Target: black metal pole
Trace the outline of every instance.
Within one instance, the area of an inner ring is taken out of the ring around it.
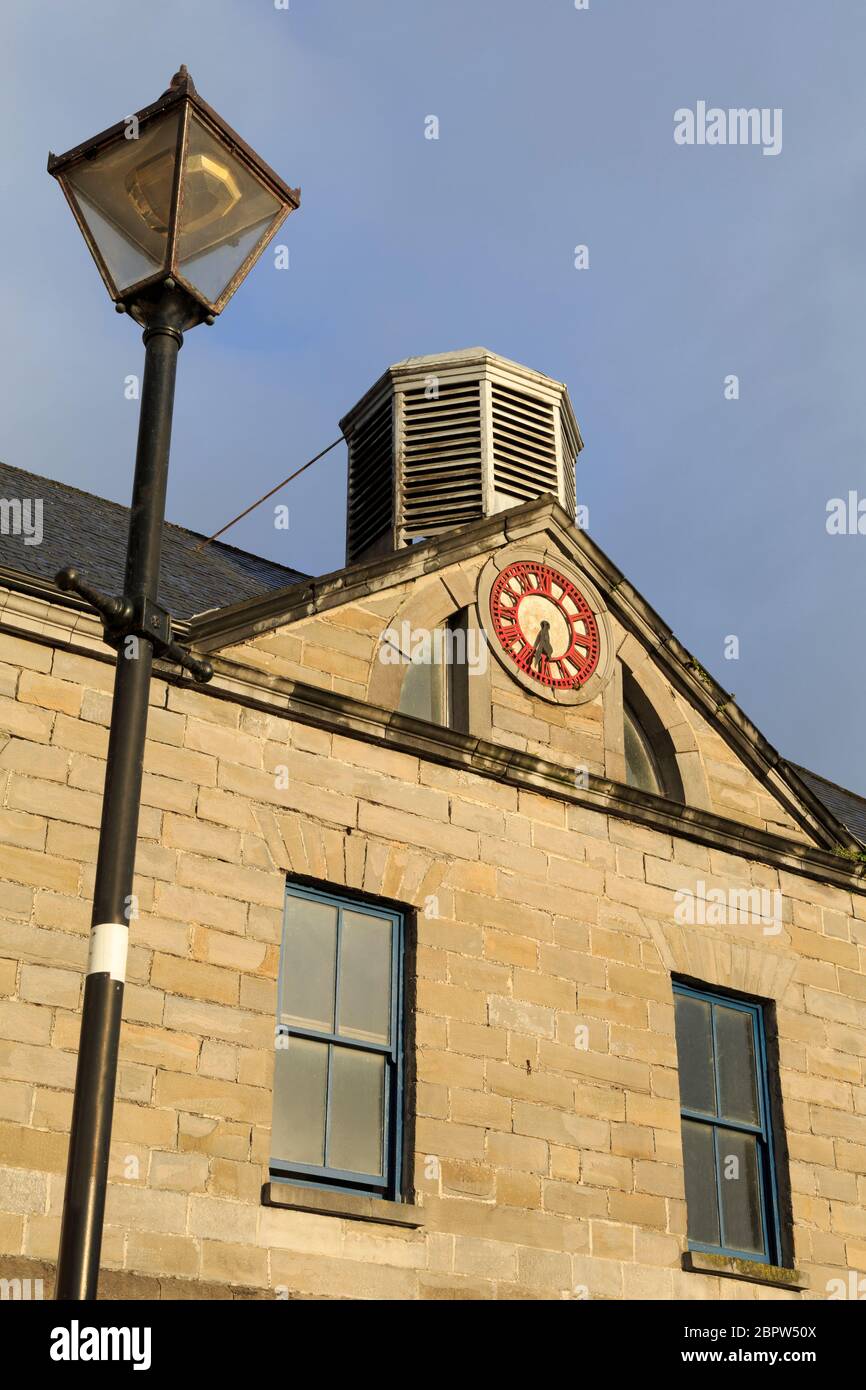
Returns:
[[[97,1290],[115,1089],[133,879],[153,651],[153,643],[144,636],[126,638],[118,650],[95,883],[90,950],[84,995],[55,1297],[64,1300],[95,1299]],[[181,296],[167,289],[142,335],[146,352],[123,596],[137,605],[143,600],[157,601],[177,357],[182,341],[185,307]]]

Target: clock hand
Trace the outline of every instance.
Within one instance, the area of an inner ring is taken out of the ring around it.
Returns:
[[[533,648],[532,665],[537,665],[540,671],[542,668],[542,659],[545,658],[549,660],[552,656],[552,650],[549,633],[550,621],[542,620],[540,624],[540,629]]]

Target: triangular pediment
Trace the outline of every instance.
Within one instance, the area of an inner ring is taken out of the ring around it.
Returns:
[[[622,786],[627,780],[621,733],[623,679],[634,684],[672,742],[685,817],[693,810],[825,849],[857,847],[857,841],[815,792],[778,753],[585,531],[578,528],[552,497],[543,497],[368,563],[355,565],[192,620],[190,636],[198,648],[259,669],[275,677],[318,685],[387,708],[397,708],[396,675],[385,678],[377,665],[383,631],[439,625],[456,609],[472,606],[486,613],[490,578],[515,554],[572,577],[598,616],[607,669],[596,671],[586,699],[538,693],[503,661],[491,662],[489,724],[479,729],[482,736],[535,756],[586,767],[590,779]]]

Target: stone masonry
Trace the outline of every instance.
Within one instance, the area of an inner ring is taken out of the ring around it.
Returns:
[[[376,657],[381,630],[394,619],[435,620],[467,600],[496,536],[489,526],[477,554],[409,555],[361,596],[335,593],[320,610],[282,616],[210,649],[218,675],[204,690],[164,675],[153,682],[105,1235],[104,1286],[110,1296],[359,1298],[824,1299],[828,1282],[866,1269],[866,898],[858,864],[831,851],[808,797],[761,761],[760,743],[693,673],[672,677],[661,638],[610,602],[618,656],[647,692],[673,735],[696,817],[665,815],[622,785],[621,681],[573,713],[531,697],[492,662],[484,683],[485,726],[473,736],[433,735],[393,715],[397,700]],[[95,625],[53,602],[11,592],[0,618],[0,1276],[50,1275],[56,1257],[113,673]],[[286,875],[376,893],[415,910],[408,1111],[416,1162],[403,1205],[332,1214],[322,1193],[288,1207],[267,1203],[276,988]],[[686,1226],[671,975],[746,993],[775,1005],[784,1201],[800,1288],[683,1269]],[[768,936],[757,925],[678,925],[673,895],[696,884],[780,891],[782,929]],[[572,772],[585,763],[591,787],[576,787]]]

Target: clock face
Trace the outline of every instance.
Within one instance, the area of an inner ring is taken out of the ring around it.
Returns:
[[[533,560],[513,562],[498,575],[491,589],[489,603],[494,632],[503,652],[526,677],[551,690],[576,690],[586,683],[597,669],[600,653],[600,640],[598,624],[591,608],[575,584],[552,567]]]

